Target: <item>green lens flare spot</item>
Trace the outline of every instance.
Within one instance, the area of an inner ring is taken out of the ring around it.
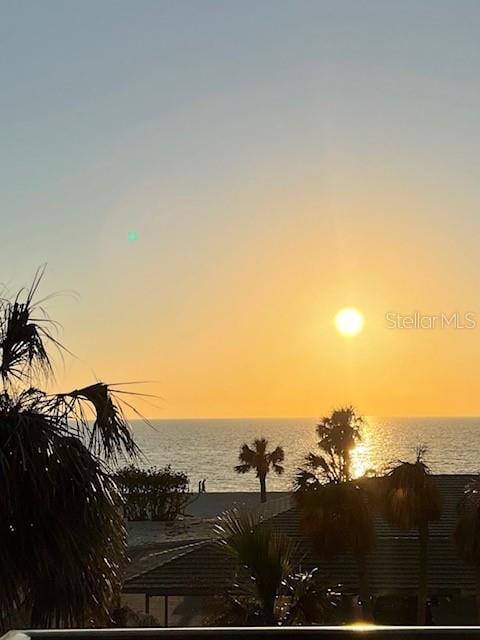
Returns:
[[[128,232],[128,239],[130,242],[134,242],[138,239],[138,235],[136,231],[132,231]]]

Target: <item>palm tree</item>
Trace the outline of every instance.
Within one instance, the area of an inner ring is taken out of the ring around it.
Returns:
[[[360,439],[360,429],[363,419],[357,415],[351,406],[333,411],[330,417],[325,417],[317,427],[319,454],[311,452],[306,456],[304,467],[298,470],[295,482],[295,497],[301,513],[302,528],[311,540],[313,547],[320,558],[328,560],[348,552],[352,553],[358,568],[359,598],[366,618],[371,618],[367,558],[374,545],[374,530],[367,493],[361,483],[352,479],[351,458],[351,451]]]
[[[440,518],[442,510],[442,498],[432,476],[425,459],[426,450],[418,447],[416,459],[413,463],[400,461],[389,471],[383,480],[384,484],[382,501],[384,514],[386,518],[392,525],[404,530],[416,529],[418,533],[419,549],[419,578],[417,602],[417,624],[424,625],[426,620],[426,603],[428,592],[428,555],[429,523]]]
[[[309,453],[305,459],[306,464],[304,468],[299,470],[297,477],[297,484],[306,489],[310,483],[317,484],[319,475],[323,477],[324,481],[334,483],[347,482],[352,479],[351,454],[355,447],[361,440],[361,427],[363,423],[363,418],[357,415],[352,406],[334,410],[331,415],[323,418],[321,422],[317,425],[316,430],[319,440],[317,444],[321,454]]]
[[[0,496],[0,618],[6,628],[18,624],[34,627],[83,625],[90,618],[99,624],[108,620],[110,604],[118,592],[126,544],[126,535],[119,509],[119,496],[108,465],[119,457],[133,458],[139,453],[120,408],[115,402],[109,387],[101,382],[62,394],[50,394],[39,389],[38,385],[53,378],[54,369],[48,347],[62,348],[54,335],[54,326],[39,303],[34,301],[43,272],[38,271],[29,291],[21,290],[14,299],[0,298]]]
[[[458,508],[458,520],[455,532],[454,537],[458,555],[465,563],[473,567],[475,571],[476,581],[476,592],[477,614],[478,619],[480,622],[480,479],[477,478],[469,483],[466,487]]]
[[[357,566],[359,591],[359,601],[366,619],[371,618],[368,578],[368,555],[373,548],[375,539],[373,524],[367,497],[360,485],[354,482],[320,484],[316,489],[310,488],[306,491],[297,491],[295,495],[301,514],[301,527],[311,541],[313,549],[321,559],[330,560],[346,553],[351,553]]]
[[[267,452],[268,442],[265,438],[254,439],[253,448],[245,443],[241,446],[239,457],[239,464],[235,467],[235,471],[240,474],[246,473],[252,470],[256,472],[256,476],[259,480],[261,497],[261,502],[265,503],[267,498],[266,489],[266,478],[271,469],[278,475],[283,474],[284,468],[281,463],[284,461],[284,451],[282,447],[278,446],[271,452]]]
[[[222,599],[220,611],[209,623],[222,624],[265,625],[309,624],[325,622],[331,615],[340,595],[330,589],[319,579],[316,571],[305,573],[295,573],[294,570],[298,549],[287,536],[277,533],[264,524],[259,524],[250,513],[238,513],[234,511],[223,515],[217,525],[218,543],[235,559],[238,570],[237,576],[230,595]]]

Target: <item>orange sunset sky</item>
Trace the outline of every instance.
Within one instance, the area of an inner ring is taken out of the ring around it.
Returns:
[[[57,378],[59,388],[83,385],[97,378],[108,381],[148,381],[137,390],[161,396],[150,404],[138,400],[139,411],[152,417],[316,416],[348,402],[367,415],[479,415],[477,388],[480,380],[479,123],[477,4],[432,3],[278,2],[254,3],[145,3],[142,13],[126,2],[91,4],[77,4],[75,18],[60,6],[46,17],[41,6],[31,5],[28,17],[19,5],[10,5],[2,29],[16,36],[2,39],[5,98],[0,105],[0,118],[8,124],[4,139],[1,253],[1,279],[9,291],[29,283],[38,265],[48,263],[41,293],[70,290],[49,302],[50,313],[63,324],[62,339],[78,358],[67,357]],[[479,313],[479,329],[388,330],[386,312]],[[353,338],[339,334],[332,321],[339,308],[353,306],[366,318],[363,331]]]

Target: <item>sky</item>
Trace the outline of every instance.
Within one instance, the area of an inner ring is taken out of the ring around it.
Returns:
[[[471,1],[273,0],[209,1],[85,0],[81,2],[4,0],[0,9],[0,170],[1,192],[0,279],[6,293],[28,284],[39,265],[48,264],[40,293],[61,292],[49,302],[50,314],[62,324],[60,338],[73,353],[59,367],[57,386],[63,390],[95,381],[146,381],[132,389],[158,396],[150,404],[138,399],[138,410],[150,417],[314,416],[349,403],[366,415],[479,415],[478,390],[480,375],[479,217],[480,3]],[[393,330],[387,326],[386,313],[414,313],[478,313],[478,329]],[[338,334],[332,321],[338,309],[356,306],[365,316],[364,330],[354,338]]]

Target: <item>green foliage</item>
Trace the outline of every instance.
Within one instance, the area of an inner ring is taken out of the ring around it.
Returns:
[[[220,542],[227,551],[236,558],[240,566],[247,570],[248,578],[245,589],[256,599],[260,602],[266,617],[273,618],[274,604],[284,578],[291,571],[295,548],[292,542],[285,536],[273,531],[267,526],[258,526],[254,517],[248,513],[238,514],[234,512],[224,515],[215,529],[220,536]]]
[[[125,517],[129,520],[141,520],[172,521],[182,512],[190,497],[189,491],[189,480],[187,475],[181,472],[173,471],[170,465],[162,469],[154,467],[143,470],[131,464],[118,471],[114,477],[124,501],[124,509]]]
[[[108,386],[102,383],[63,394],[49,394],[33,386],[46,378],[53,379],[53,368],[47,346],[62,347],[52,334],[52,323],[41,306],[33,301],[43,272],[38,272],[29,291],[20,291],[14,299],[0,298],[0,590],[0,619],[5,627],[83,626],[92,622],[99,625],[108,621],[110,606],[119,589],[126,546],[126,534],[119,508],[120,498],[107,466],[121,456],[133,457],[138,452],[126,422]]]
[[[223,515],[220,519],[216,529],[219,536],[219,544],[236,560],[238,568],[237,577],[230,594],[221,599],[218,610],[208,621],[209,624],[237,625],[277,625],[322,623],[329,620],[339,599],[339,594],[328,588],[315,571],[308,573],[295,572],[299,557],[298,549],[287,536],[277,533],[265,524],[260,523],[249,513],[238,513],[234,511]]]

